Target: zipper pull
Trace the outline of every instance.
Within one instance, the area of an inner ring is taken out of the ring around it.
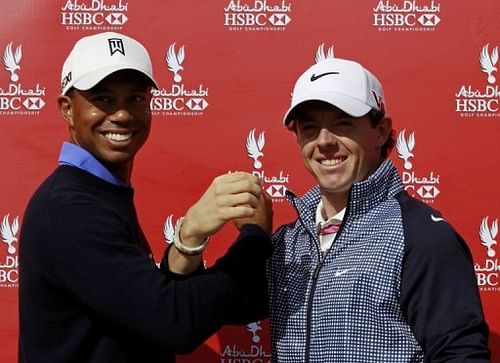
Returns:
[[[319,263],[315,268],[313,273],[313,277],[312,275],[313,280],[317,280],[319,273],[319,272],[321,268],[321,263]]]

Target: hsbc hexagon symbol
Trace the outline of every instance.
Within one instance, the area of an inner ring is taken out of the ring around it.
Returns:
[[[286,14],[274,14],[269,17],[269,22],[275,26],[286,26],[291,20],[291,18]]]
[[[45,103],[40,97],[28,97],[23,101],[23,105],[26,109],[31,110],[39,110],[44,107]]]
[[[201,98],[192,98],[187,101],[186,105],[190,110],[195,111],[203,111],[208,106],[208,102],[205,99]]]
[[[125,24],[128,20],[128,17],[125,15],[121,13],[111,13],[107,15],[105,19],[111,25],[121,25]]]
[[[436,186],[432,185],[423,185],[417,190],[417,194],[421,197],[425,199],[431,199],[437,197],[437,195],[441,193],[440,192],[438,188]]]
[[[284,185],[280,184],[273,184],[275,185],[270,185],[266,190],[266,191],[271,197],[280,198],[284,197],[287,189]]]
[[[421,25],[430,27],[435,26],[440,22],[440,18],[437,15],[433,14],[422,14],[418,19],[418,21]]]

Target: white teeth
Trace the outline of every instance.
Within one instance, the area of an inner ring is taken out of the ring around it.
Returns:
[[[333,166],[338,164],[342,162],[344,160],[341,158],[335,158],[337,159],[332,159],[322,160],[321,163],[322,165],[329,166]]]
[[[132,133],[123,134],[115,133],[106,133],[105,136],[108,139],[112,141],[126,141],[130,139],[132,135]]]

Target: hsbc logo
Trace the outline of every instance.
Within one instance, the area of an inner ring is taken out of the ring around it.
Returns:
[[[275,174],[270,175],[269,171],[264,168],[264,157],[265,155],[264,148],[266,144],[266,131],[258,132],[255,128],[250,130],[246,138],[245,143],[246,152],[251,161],[253,168],[253,174],[259,177],[263,183],[264,189],[271,198],[276,202],[280,202],[284,200],[285,194],[289,180],[289,175],[282,170]]]
[[[417,194],[423,199],[433,199],[437,197],[437,196],[440,192],[438,188],[436,186],[432,185],[422,185],[417,190]]]
[[[224,9],[224,26],[231,31],[284,31],[292,19],[289,15],[291,12],[291,4],[283,0],[279,3],[273,3],[267,0],[242,1],[240,0],[230,0],[228,4]]]
[[[109,25],[116,25],[120,26],[125,24],[128,20],[128,18],[125,14],[121,13],[112,13],[108,15],[105,18]]]
[[[455,112],[462,117],[496,117],[500,117],[500,86],[498,83],[498,63],[499,59],[498,50],[498,44],[485,43],[482,47],[477,49],[478,70],[481,71],[484,78],[481,85],[463,84],[455,95]]]
[[[165,52],[165,60],[166,70],[170,72],[170,79],[172,83],[170,88],[162,88],[152,90],[152,98],[150,106],[153,115],[186,116],[199,116],[203,115],[203,111],[209,106],[208,97],[209,93],[208,88],[202,84],[198,84],[196,88],[189,88],[184,81],[189,78],[189,66],[186,62],[189,52],[184,44],[178,45],[174,42],[169,45]]]
[[[424,14],[426,15],[422,15],[418,18],[418,22],[423,26],[431,27],[435,27],[441,20],[437,15],[433,14]]]
[[[500,281],[499,277],[500,269],[500,265],[497,254],[498,244],[497,240],[498,234],[498,218],[490,219],[489,215],[482,218],[482,219],[479,225],[478,234],[480,240],[480,244],[484,249],[484,258],[474,264],[475,274],[476,272],[477,283],[481,291],[500,292]]]
[[[398,135],[396,142],[396,148],[398,157],[403,161],[403,165],[402,180],[406,190],[409,194],[418,198],[427,203],[433,203],[436,198],[440,193],[439,187],[440,181],[440,176],[433,171],[429,172],[423,176],[414,172],[414,161],[416,145],[416,139],[415,132],[406,133],[406,129],[402,129]]]
[[[291,18],[286,14],[273,14],[270,18],[269,16],[269,21],[272,25],[277,26],[286,26],[291,20]]]
[[[65,4],[61,7],[60,24],[66,27],[67,30],[85,30],[92,26],[92,30],[121,30],[124,24],[129,20],[126,14],[128,11],[128,3],[125,3],[121,0],[114,1],[106,0],[67,0]]]
[[[23,105],[26,109],[31,110],[40,110],[45,104],[45,102],[39,97],[29,97],[24,100]]]
[[[0,115],[37,115],[41,109],[45,106],[45,102],[43,98],[45,95],[45,87],[40,86],[38,83],[33,87],[29,88],[22,85],[22,71],[25,67],[22,63],[23,55],[22,49],[22,44],[17,44],[10,42],[5,47],[3,55],[4,69],[7,73],[8,80],[10,81],[7,86],[0,86]]]
[[[195,111],[202,111],[206,109],[208,105],[208,103],[205,99],[201,98],[190,98],[186,103],[186,105],[190,110]]]
[[[422,1],[398,1],[380,0],[373,9],[373,21],[372,25],[376,27],[380,31],[434,31],[442,19],[438,15],[441,11],[441,5],[432,0],[430,4],[422,4]]]
[[[276,184],[274,185],[270,185],[266,190],[267,193],[273,198],[281,198],[285,197],[285,193],[287,189],[286,186],[280,184]]]

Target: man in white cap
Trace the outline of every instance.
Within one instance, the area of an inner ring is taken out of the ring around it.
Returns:
[[[19,361],[41,363],[110,362],[174,362],[176,353],[185,353],[195,348],[224,324],[248,323],[262,318],[265,313],[265,261],[271,251],[270,239],[272,210],[262,195],[259,179],[249,173],[235,173],[217,177],[201,198],[188,211],[176,226],[173,247],[167,248],[158,269],[152,257],[149,245],[139,225],[133,200],[131,177],[134,158],[148,137],[151,119],[150,110],[151,88],[156,86],[148,53],[140,43],[124,34],[101,33],[79,39],[64,63],[61,80],[62,93],[58,100],[60,112],[69,127],[70,141],[63,144],[57,169],[43,182],[30,201],[24,216],[19,248],[20,322]],[[205,270],[201,262],[208,237],[233,218],[243,218],[251,223],[243,226],[236,241],[228,251],[212,268]]]
[[[287,197],[297,212],[298,220],[278,228],[273,237],[273,254],[268,264],[271,335],[274,361],[303,363],[346,362],[488,362],[490,353],[487,346],[488,328],[485,322],[470,253],[464,241],[440,214],[407,194],[395,167],[387,157],[394,144],[391,120],[386,113],[384,94],[380,83],[372,73],[356,62],[335,58],[331,55],[320,60],[299,77],[294,87],[291,105],[284,117],[284,125],[295,134],[305,166],[318,183],[301,198],[288,190]]]

